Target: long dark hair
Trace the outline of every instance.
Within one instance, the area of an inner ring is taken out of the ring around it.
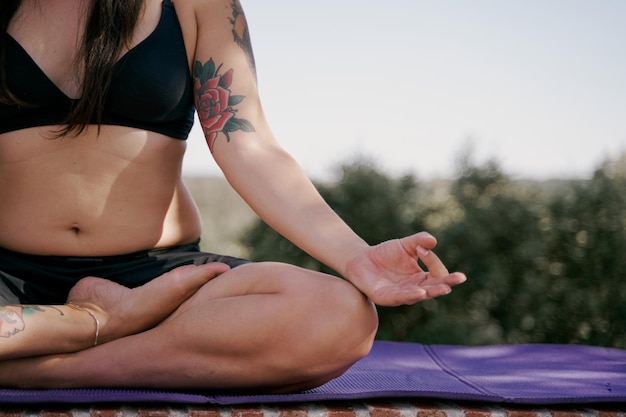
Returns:
[[[84,70],[83,83],[81,91],[81,98],[71,110],[63,124],[65,126],[57,133],[61,136],[71,133],[77,135],[83,132],[87,125],[94,119],[99,123],[102,121],[103,108],[105,99],[113,73],[114,66],[124,48],[130,41],[145,0],[92,0],[88,15],[87,24],[78,56],[77,61]],[[4,69],[6,57],[6,39],[8,26],[23,0],[0,0],[0,103],[20,104],[20,102],[8,88]]]

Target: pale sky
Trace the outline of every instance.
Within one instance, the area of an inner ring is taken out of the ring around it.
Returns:
[[[380,167],[393,174],[411,172],[422,178],[453,176],[455,157],[463,146],[471,141],[479,161],[493,157],[499,161],[504,171],[516,177],[588,177],[602,160],[626,152],[626,0],[388,0],[384,2],[367,0],[242,0],[250,27],[264,109],[277,139],[315,180],[329,177],[332,168],[358,154],[377,160]],[[185,175],[217,175],[219,171],[206,147],[199,128],[193,128],[184,168]]]

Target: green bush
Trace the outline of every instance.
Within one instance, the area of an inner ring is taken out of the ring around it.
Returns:
[[[460,161],[458,177],[451,181],[420,183],[415,177],[391,178],[365,160],[342,165],[337,183],[317,185],[321,194],[345,221],[370,244],[429,229],[439,240],[437,252],[450,269],[466,272],[469,280],[448,296],[410,306],[379,308],[380,322],[379,338],[427,343],[476,344],[512,343],[579,343],[626,348],[626,176],[608,162],[599,168],[590,180],[551,182],[528,182],[511,180],[493,160],[478,167],[465,158]],[[333,272],[298,249],[263,223],[258,221],[241,239],[254,260],[278,260],[329,273]]]

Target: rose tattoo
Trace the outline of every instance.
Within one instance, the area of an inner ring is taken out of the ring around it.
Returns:
[[[220,75],[221,64],[218,68],[212,59],[203,64],[198,61],[195,62],[193,72],[195,83],[194,87],[196,98],[198,116],[209,148],[212,153],[214,144],[220,132],[225,134],[228,143],[230,139],[229,133],[240,130],[246,132],[254,132],[254,127],[249,121],[235,117],[237,112],[234,107],[243,101],[245,97],[240,95],[231,95],[230,87],[233,79],[233,68]]]

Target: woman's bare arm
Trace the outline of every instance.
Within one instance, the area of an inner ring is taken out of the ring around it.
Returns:
[[[350,228],[326,203],[297,163],[275,140],[263,112],[257,88],[254,60],[247,35],[247,26],[241,6],[237,0],[196,0],[196,13],[198,25],[194,70],[196,103],[199,118],[208,144],[217,162],[232,186],[264,221],[303,250],[340,273],[378,304],[389,305],[412,303],[448,293],[451,287],[465,281],[463,274],[450,274],[432,251],[437,241],[427,234],[420,234],[385,243],[380,247],[371,247]],[[418,259],[428,261],[429,274],[418,266]],[[302,128],[316,129],[316,115],[311,115],[309,125]]]
[[[0,360],[14,359],[20,357],[37,356],[50,353],[64,353],[77,351],[93,346],[95,342],[96,322],[87,312],[68,305],[11,305],[0,308]]]

